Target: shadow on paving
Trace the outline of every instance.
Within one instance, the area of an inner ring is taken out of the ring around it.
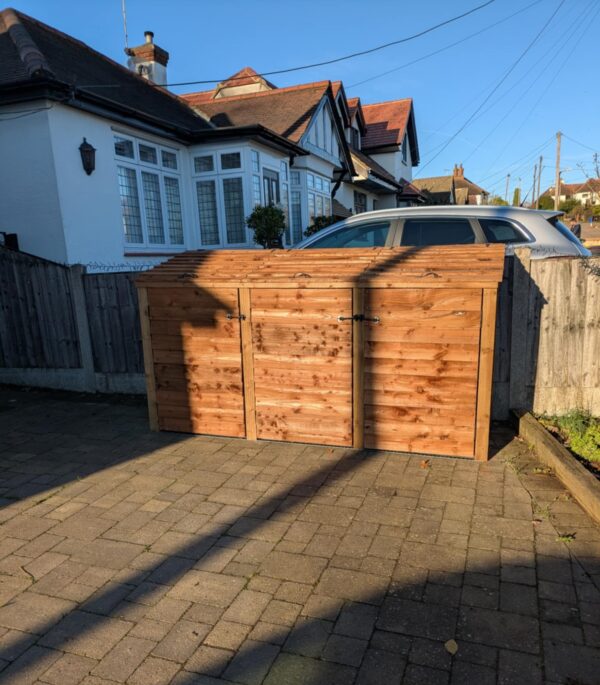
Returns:
[[[205,533],[172,537],[169,549],[151,543],[146,564],[139,544],[128,562],[138,568],[128,568],[80,604],[51,598],[43,576],[0,609],[0,626],[24,631],[0,656],[11,663],[0,676],[0,683],[34,682],[65,651],[101,660],[112,640],[118,677],[94,663],[91,674],[120,682],[213,685],[220,682],[275,685],[360,685],[404,683],[504,683],[511,685],[575,681],[581,685],[595,685],[600,671],[600,595],[592,580],[600,571],[593,562],[583,567],[560,542],[548,519],[539,520],[535,555],[533,521],[522,513],[531,505],[524,489],[510,499],[505,519],[490,503],[473,523],[446,494],[459,460],[434,459],[423,469],[419,457],[370,451],[195,438],[162,454],[163,435],[149,435],[157,453],[132,472],[117,466],[132,479],[157,476],[172,484],[180,461],[198,460],[188,474],[179,478],[195,486],[169,499],[175,504],[188,496],[188,504],[238,502],[236,510],[212,517]],[[190,606],[183,618],[195,626],[194,648],[179,660],[147,657],[148,671],[143,677],[119,641],[155,606],[168,610],[161,597]],[[271,492],[240,512],[246,492],[237,462],[227,471],[228,460],[246,448],[268,456],[284,470],[269,488]],[[350,545],[344,554],[293,551],[304,547],[298,523],[312,524],[324,546],[330,529],[352,526],[357,538],[369,538],[369,553]],[[468,464],[484,483],[480,494],[492,499],[509,475],[503,464]],[[78,564],[92,564],[91,548],[108,540],[99,536],[90,542],[69,540],[56,546]],[[240,630],[236,647],[234,634],[229,649],[202,643],[217,622],[225,632]],[[350,496],[339,496],[337,488],[365,487],[364,499],[350,507]],[[275,600],[268,591],[269,578],[289,587],[290,596]],[[440,520],[451,505],[457,512],[441,531]],[[246,546],[253,541],[267,544],[254,558]],[[309,588],[310,597],[292,598],[294,586]],[[451,638],[459,644],[454,658],[443,646]],[[96,565],[110,564],[109,554],[93,560]],[[135,530],[124,537],[137,542]],[[51,535],[62,523],[46,529]]]

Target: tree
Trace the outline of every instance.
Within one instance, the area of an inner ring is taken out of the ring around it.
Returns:
[[[259,206],[255,207],[250,216],[246,218],[246,222],[249,228],[253,229],[254,233],[254,241],[265,249],[277,247],[282,247],[282,239],[285,228],[285,214],[280,208],[273,205],[265,206]]]
[[[542,210],[552,210],[554,207],[554,202],[553,198],[549,195],[543,195],[539,197],[538,204],[538,208]]]
[[[559,204],[559,209],[567,214],[577,214],[581,209],[581,205],[579,201],[574,198],[568,198]]]
[[[334,223],[335,223],[336,219],[331,216],[315,216],[312,223],[304,232],[304,236],[308,237],[316,233],[326,227]]]
[[[512,206],[519,207],[521,202],[521,190],[519,187],[515,187],[513,195]]]
[[[508,204],[505,200],[498,195],[494,195],[489,198],[488,203],[489,205],[502,206],[507,206]]]

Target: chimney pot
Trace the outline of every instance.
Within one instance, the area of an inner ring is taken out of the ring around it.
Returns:
[[[151,31],[145,31],[144,34],[146,43],[151,44],[153,43],[154,33]]]

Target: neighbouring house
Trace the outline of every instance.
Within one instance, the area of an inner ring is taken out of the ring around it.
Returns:
[[[564,202],[568,200],[574,200],[583,206],[595,206],[600,205],[600,178],[589,179],[582,183],[560,183],[560,189],[559,202]],[[555,195],[555,188],[552,186],[541,195],[554,199]]]
[[[427,204],[444,205],[479,205],[486,204],[489,196],[488,192],[464,176],[464,169],[462,164],[458,165],[455,164],[452,175],[415,179],[412,184],[427,196]]]
[[[182,250],[204,248],[244,248],[256,246],[245,219],[257,204],[279,203],[287,217],[285,245],[297,244],[315,215],[341,217],[367,210],[423,202],[424,196],[411,181],[412,167],[420,162],[412,100],[403,100],[363,106],[358,99],[347,100],[342,83],[326,81],[279,88],[247,67],[209,91],[178,96],[166,89],[169,54],[155,43],[153,33],[146,31],[144,44],[127,50],[128,68],[117,63],[75,39],[14,9],[0,11],[0,204],[0,232],[16,234],[21,250],[59,262],[84,264],[93,269],[144,268]]]

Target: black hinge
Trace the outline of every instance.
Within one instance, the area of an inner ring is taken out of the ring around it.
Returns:
[[[226,316],[227,319],[231,320],[235,318],[241,321],[245,320],[246,319],[246,315],[242,314],[237,315],[230,313],[229,312]]]

